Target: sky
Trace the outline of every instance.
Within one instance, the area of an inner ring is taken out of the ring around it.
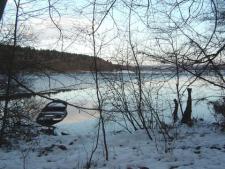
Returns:
[[[97,55],[108,60],[122,60],[128,56],[132,55],[131,46],[137,51],[145,51],[152,54],[157,53],[163,53],[163,50],[172,50],[171,45],[171,40],[176,44],[175,48],[179,49],[184,43],[190,41],[182,34],[187,34],[203,43],[204,37],[196,36],[200,34],[207,35],[211,23],[207,22],[199,21],[200,13],[202,16],[204,10],[209,8],[208,0],[199,0],[192,5],[193,1],[188,1],[177,8],[169,4],[176,0],[171,1],[167,0],[163,1],[155,0],[151,0],[150,8],[146,7],[148,1],[140,0],[142,1],[134,0],[133,4],[128,0],[114,2],[113,0],[96,0],[95,17],[95,28],[99,28],[95,33],[95,39]],[[24,40],[18,41],[22,46],[31,46],[40,49],[51,49],[68,52],[93,55],[92,23],[93,11],[93,1],[89,0],[50,0],[50,8],[47,0],[20,0],[21,4],[19,11],[19,29]],[[1,32],[7,31],[13,25],[15,18],[15,5],[14,0],[8,0],[3,20],[3,24]],[[179,26],[182,30],[177,29],[177,31],[172,30],[177,26]],[[187,20],[187,23],[180,23],[181,19]],[[200,2],[204,2],[202,7]],[[141,58],[141,60],[146,60],[146,58]],[[110,8],[112,3],[114,7]],[[132,10],[129,8],[132,4]],[[167,18],[170,13],[170,19]],[[178,25],[176,25],[172,22],[176,22]],[[128,19],[131,15],[131,20]]]
[[[24,34],[31,32],[35,38],[33,42],[24,45],[32,46],[36,48],[49,49],[53,49],[72,52],[81,53],[89,53],[92,51],[88,51],[87,44],[82,45],[84,38],[78,35],[75,31],[79,29],[85,32],[85,27],[88,27],[88,22],[84,18],[80,18],[73,15],[72,10],[74,8],[69,8],[69,4],[73,3],[75,4],[79,1],[75,1],[69,0],[71,1],[64,0],[63,4],[59,1],[51,1],[52,5],[53,3],[55,7],[50,9],[52,21],[49,14],[49,8],[45,8],[49,6],[48,1],[44,0],[38,1],[34,1],[30,2],[29,0],[21,0],[22,5],[21,6],[19,20],[19,32],[21,32]],[[9,25],[14,23],[15,17],[15,4],[13,0],[9,0],[5,12],[4,17],[5,27],[9,26]],[[22,32],[22,27],[23,28],[27,28],[25,32]],[[61,36],[59,29],[63,32],[63,36]]]

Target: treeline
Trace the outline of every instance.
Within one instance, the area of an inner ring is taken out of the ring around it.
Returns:
[[[94,57],[86,55],[80,54],[75,54],[63,52],[59,52],[55,50],[39,50],[29,47],[23,47],[17,46],[15,48],[9,45],[0,45],[0,71],[2,72],[9,69],[9,67],[15,71],[34,72],[50,71],[67,72],[90,71],[95,71],[95,64]],[[113,64],[109,61],[105,61],[104,59],[100,58],[96,58],[98,71],[111,71],[121,69],[127,69],[119,65]]]

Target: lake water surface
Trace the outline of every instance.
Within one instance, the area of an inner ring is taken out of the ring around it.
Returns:
[[[37,91],[52,90],[60,91],[62,89],[69,89],[59,93],[50,95],[51,97],[60,99],[76,105],[91,108],[96,108],[97,106],[96,87],[93,73],[89,72],[85,72],[81,73],[61,74],[51,75],[51,78],[46,77],[32,76],[33,82],[33,89]],[[150,71],[142,73],[142,82],[143,92],[145,96],[147,95],[149,99],[163,114],[163,118],[170,120],[174,108],[173,99],[177,98],[176,89],[176,84],[177,80],[173,73],[167,72],[162,73],[160,72]],[[179,82],[179,88],[182,100],[183,110],[185,110],[187,95],[186,87],[192,87],[192,95],[193,117],[198,118],[202,118],[210,122],[215,121],[213,114],[212,108],[208,103],[209,101],[213,101],[224,95],[224,93],[220,88],[207,83],[201,80],[195,80],[195,82],[190,85],[190,83],[194,78],[186,74],[181,74]],[[116,94],[120,93],[122,87],[123,87],[128,101],[134,99],[135,91],[138,92],[137,81],[137,76],[133,73],[115,73],[104,73],[99,76],[99,81],[100,91],[105,103],[104,109],[111,110],[112,104],[109,102],[114,100]],[[61,124],[69,124],[88,121],[98,116],[98,112],[89,110],[79,110],[71,106],[68,106],[68,115]],[[130,104],[131,107],[135,108],[135,105]]]

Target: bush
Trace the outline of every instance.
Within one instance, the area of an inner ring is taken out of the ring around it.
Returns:
[[[8,113],[6,119],[5,118],[6,124],[4,127],[3,133],[1,133],[0,144],[0,146],[5,144],[6,142],[10,142],[14,140],[14,139],[18,140],[31,141],[33,137],[37,136],[38,134],[38,129],[35,122],[33,121],[34,117],[38,112],[38,110],[40,110],[38,102],[35,101],[37,100],[29,99],[21,99],[19,100],[11,101],[8,109]],[[3,116],[0,119],[0,129],[2,129]],[[0,109],[1,113],[2,112],[4,110]]]
[[[225,98],[221,99],[220,99],[216,101],[212,102],[210,102],[213,106],[213,107],[215,114],[214,113],[215,117],[216,120],[222,128],[224,131],[225,129]]]

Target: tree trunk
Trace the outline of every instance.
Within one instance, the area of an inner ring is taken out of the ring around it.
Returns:
[[[191,113],[192,115],[192,99],[191,95],[192,89],[190,88],[187,89],[188,93],[188,97],[186,109],[185,108],[184,114],[182,118],[182,121],[180,122],[190,125],[192,124]]]
[[[175,98],[174,100],[175,108],[174,107],[173,116],[173,122],[176,123],[178,119],[178,113],[177,115],[178,109],[178,102]]]
[[[8,0],[1,0],[0,3],[0,21],[1,21],[4,11],[7,1]]]

